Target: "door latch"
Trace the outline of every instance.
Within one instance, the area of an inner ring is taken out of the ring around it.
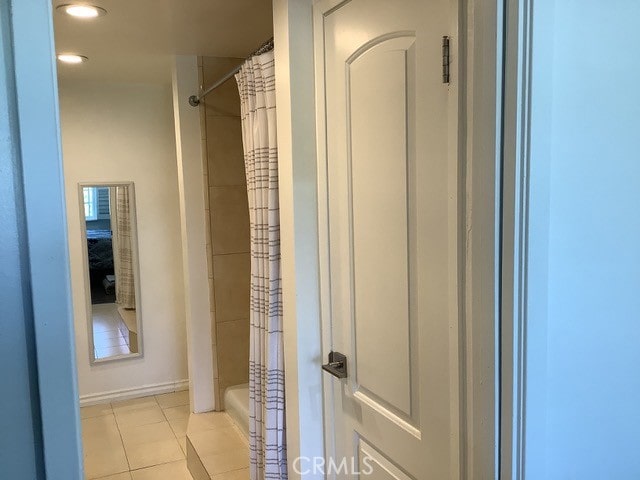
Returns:
[[[328,363],[323,365],[322,364],[322,369],[334,376],[341,379],[347,377],[347,360],[346,356],[338,352],[331,351],[328,356]]]

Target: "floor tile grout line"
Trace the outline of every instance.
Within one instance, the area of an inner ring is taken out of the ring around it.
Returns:
[[[182,446],[180,444],[180,438],[182,438],[183,437],[178,437],[166,414],[165,410],[171,408],[175,408],[184,405],[174,405],[176,406],[171,406],[164,408],[162,406],[160,407],[165,418],[174,436],[174,437],[178,443],[178,445],[183,454],[185,461],[186,459],[186,452],[182,450]],[[188,426],[189,416],[191,415],[187,416],[187,428]],[[186,434],[187,432],[185,430],[185,437],[186,439]],[[170,392],[173,393],[179,393],[177,392]],[[156,398],[156,402],[158,402],[157,398]]]
[[[123,449],[127,462],[129,469],[130,477],[132,472],[144,468],[149,468],[147,467],[142,467],[138,469],[132,469],[131,464],[129,460],[126,448],[124,444],[124,440],[122,434],[115,410],[113,410],[113,405],[111,405],[114,413],[114,416],[120,437]],[[152,397],[156,405],[162,410],[158,403],[155,395],[147,397],[139,397],[137,398],[146,399]],[[156,423],[162,423],[160,422],[153,422]],[[136,401],[137,399],[131,399]],[[143,424],[138,426],[144,426]],[[163,415],[164,418],[164,412]]]
[[[121,429],[118,421],[117,416],[114,410],[112,404],[110,404],[113,411],[114,417],[115,422],[117,427],[121,442],[123,451],[125,455],[126,461],[127,461],[128,471],[131,472],[131,464],[129,460],[127,452],[125,447]]]
[[[153,422],[154,424],[159,423],[167,423],[172,432],[173,436],[179,447],[183,457],[179,460],[162,461],[155,464],[136,468],[132,468],[125,446],[122,429],[126,427],[118,422],[118,417],[127,412],[119,412],[116,415],[116,408],[114,408],[114,404],[127,402],[127,400],[120,402],[113,402],[104,404],[105,408],[108,404],[109,413],[97,417],[112,415],[118,432],[120,444],[123,449],[127,463],[128,470],[111,474],[115,475],[123,473],[128,473],[131,479],[133,479],[133,472],[154,468],[159,466],[182,462],[186,462],[186,454],[180,445],[179,439],[168,418],[165,410],[185,406],[188,408],[188,404],[180,405],[169,405],[163,408],[158,399],[158,395],[151,395],[138,398],[148,400],[153,396],[153,404],[161,410],[163,420],[159,422]],[[135,411],[135,404],[133,406],[133,411]],[[180,393],[178,392],[168,392],[171,393]],[[96,417],[87,417],[91,419]],[[146,424],[138,426],[145,426]]]
[[[176,462],[175,460],[169,461],[163,461],[159,463],[142,467],[136,468],[132,468],[129,462],[128,457],[120,429],[118,424],[119,432],[120,430],[121,439],[127,460],[129,468],[129,473],[132,478],[132,472],[138,471],[155,467],[160,465],[164,465]],[[164,421],[154,422],[150,424],[139,425],[136,427],[141,427],[154,424],[162,423],[166,422],[171,430],[175,438],[175,432],[174,432],[164,413],[164,409],[160,406],[155,394],[148,397],[139,397],[142,398],[146,398],[153,397],[156,404],[160,409],[163,415]]]
[[[117,430],[125,458],[127,461],[127,470],[120,472],[115,472],[107,475],[107,477],[114,475],[118,475],[124,473],[130,473],[130,467],[129,463],[124,446],[120,430],[117,421],[114,410],[113,411],[112,403],[107,403],[102,405],[104,406],[108,405],[109,409],[109,413],[92,417],[88,417],[80,420],[85,420],[105,417],[112,416]],[[100,479],[105,477],[96,477]]]
[[[162,461],[162,462],[152,465],[129,470],[129,473],[136,472],[147,469],[149,469],[160,466],[165,465],[182,462],[186,459],[182,459],[180,460]]]
[[[169,426],[169,427],[173,434],[176,441],[177,441],[181,451],[183,450],[180,446],[179,440],[174,429],[166,415],[165,408],[161,408],[161,410],[164,417]],[[182,452],[184,456],[186,460],[186,455]],[[157,397],[156,400],[157,402]],[[167,407],[170,408],[172,407]]]

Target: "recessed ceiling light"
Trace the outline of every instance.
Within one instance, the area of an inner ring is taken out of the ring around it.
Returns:
[[[82,4],[65,4],[57,7],[56,9],[61,12],[74,17],[79,18],[95,18],[104,15],[108,12],[106,10],[100,7],[90,5]]]
[[[61,54],[57,55],[58,60],[64,63],[73,64],[79,64],[88,61],[88,57],[80,55],[74,54]]]

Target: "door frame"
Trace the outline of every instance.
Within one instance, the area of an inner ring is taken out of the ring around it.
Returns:
[[[56,67],[56,58],[54,50],[52,4],[47,0],[10,0],[12,45],[16,91],[15,96],[18,118],[19,139],[14,147],[21,161],[14,166],[21,171],[24,191],[24,214],[28,235],[27,249],[30,274],[30,298],[24,299],[32,305],[32,318],[24,319],[34,325],[45,473],[47,478],[83,479],[75,345],[71,299],[66,213],[60,138]]]
[[[46,470],[52,478],[81,479],[82,459],[80,447],[74,344],[69,281],[61,281],[52,289],[45,279],[68,271],[68,254],[58,121],[57,88],[50,1],[42,0],[15,0],[11,1],[14,53],[29,245]],[[452,0],[459,6],[460,56],[460,79],[467,80],[466,88],[460,90],[459,109],[463,110],[461,157],[464,169],[464,210],[466,241],[462,255],[464,267],[460,343],[466,353],[460,360],[464,380],[461,384],[461,416],[464,420],[461,478],[496,478],[498,461],[498,351],[495,347],[499,338],[497,288],[499,257],[497,232],[499,204],[501,125],[503,22],[502,1]],[[315,100],[313,54],[313,0],[274,0],[274,25],[280,168],[282,261],[288,442],[290,465],[297,456],[324,456],[322,381],[322,331],[320,319],[318,249]],[[48,198],[46,215],[39,199]],[[290,468],[290,478],[301,478]],[[473,279],[484,280],[476,289]],[[516,0],[508,0],[509,6],[521,4]],[[518,24],[514,32],[520,34],[523,25]],[[510,10],[509,17],[521,18]],[[507,25],[513,31],[513,19]]]
[[[458,358],[460,377],[459,391],[460,447],[460,472],[455,478],[497,478],[499,461],[499,342],[500,214],[503,15],[503,1],[483,2],[477,0],[451,0],[457,15],[450,27],[458,58],[454,57],[453,82],[465,86],[458,90],[459,142],[452,147],[458,152],[459,186],[460,244],[458,259],[461,277],[457,341],[462,347]],[[324,404],[323,381],[320,366],[324,361],[322,345],[328,334],[321,321],[318,209],[318,163],[314,58],[314,0],[274,0],[274,34],[275,40],[280,199],[287,421],[287,439],[290,479],[302,478],[291,466],[297,457],[324,457],[326,440],[323,431],[326,422],[331,422],[331,414]],[[311,473],[304,478],[325,478]]]
[[[500,287],[501,293],[501,376],[500,409],[501,421],[500,468],[501,478],[513,480],[524,478],[524,439],[526,352],[527,253],[528,247],[527,231],[528,221],[530,145],[529,140],[531,101],[532,16],[533,0],[506,0],[504,16],[504,38],[505,43],[504,70],[502,167],[503,171],[502,192],[502,279]]]

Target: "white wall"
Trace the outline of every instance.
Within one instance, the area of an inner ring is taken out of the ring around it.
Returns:
[[[312,0],[274,0],[274,31],[280,199],[280,215],[283,293],[284,348],[286,377],[287,455],[290,460],[299,456],[322,457],[324,453],[324,414],[322,400],[322,352],[319,295],[317,199],[315,113]],[[302,478],[292,469],[290,461],[289,476],[291,480]],[[317,472],[304,477],[324,479],[324,475]]]
[[[186,329],[188,341],[188,362],[191,412],[200,413],[215,409],[215,388],[213,360],[212,311],[209,282],[208,253],[205,205],[205,188],[206,179],[203,163],[203,135],[200,118],[200,109],[192,107],[188,102],[188,98],[198,90],[198,62],[196,56],[175,56],[172,70],[172,86],[174,119],[177,147],[177,166],[181,227]]]
[[[640,4],[632,1],[592,2],[539,0],[533,6],[529,196],[525,368],[524,477],[528,479],[567,479],[640,478],[640,458],[637,451],[640,389],[639,362],[640,325],[637,314],[640,309],[640,250],[637,243],[640,236],[640,163],[638,159],[638,114],[640,102],[640,33]],[[607,45],[607,39],[614,39],[614,49]]]
[[[103,393],[187,380],[187,361],[177,167],[171,91],[171,85],[158,85],[62,82],[60,86],[60,106],[74,311],[80,398],[87,401]],[[138,224],[143,342],[144,358],[131,359],[90,366],[89,353],[79,207],[77,189],[78,182],[100,182],[133,181],[135,185]]]

